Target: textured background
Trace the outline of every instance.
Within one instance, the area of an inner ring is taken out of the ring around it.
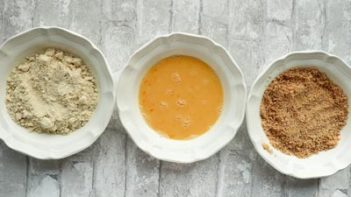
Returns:
[[[1,42],[13,35],[29,28],[42,25],[55,25],[70,29],[84,35],[93,41],[105,54],[113,70],[117,70],[125,64],[130,54],[148,40],[157,35],[180,31],[206,35],[225,46],[237,61],[244,73],[248,87],[252,84],[260,69],[276,58],[294,50],[321,49],[338,55],[351,64],[351,1],[333,0],[201,0],[106,0],[99,1],[72,0],[0,0],[0,38]],[[350,169],[349,167],[327,178],[308,180],[299,180],[282,175],[266,164],[256,153],[248,138],[246,126],[242,126],[234,140],[221,151],[207,160],[192,164],[184,165],[158,161],[139,150],[126,134],[115,113],[105,133],[87,150],[66,159],[54,161],[40,161],[15,152],[6,147],[4,143],[0,142],[0,196],[8,197],[15,196],[48,196],[52,197],[81,196],[195,196],[203,197],[212,196],[331,196],[339,197],[351,195]]]

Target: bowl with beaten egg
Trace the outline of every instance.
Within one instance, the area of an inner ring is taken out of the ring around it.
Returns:
[[[117,87],[117,105],[121,122],[130,136],[139,148],[156,158],[168,161],[182,163],[189,163],[208,158],[219,150],[232,140],[243,120],[245,108],[246,87],[242,73],[238,65],[226,50],[221,46],[205,36],[194,35],[185,33],[173,33],[171,34],[157,37],[144,45],[134,53],[120,75]]]

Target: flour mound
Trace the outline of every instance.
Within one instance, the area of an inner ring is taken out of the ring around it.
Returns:
[[[78,57],[58,49],[48,48],[42,53],[38,53],[32,56],[26,58],[25,62],[15,67],[10,74],[7,80],[7,85],[6,106],[11,118],[20,125],[33,131],[41,133],[62,134],[67,134],[84,126],[90,118],[96,107],[98,99],[98,92],[96,80],[86,64]]]

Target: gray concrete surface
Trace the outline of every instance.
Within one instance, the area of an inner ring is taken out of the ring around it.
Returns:
[[[260,70],[274,59],[294,50],[321,49],[338,55],[351,64],[351,1],[335,0],[180,0],[104,0],[98,1],[74,0],[0,0],[0,43],[11,36],[29,28],[44,25],[52,25],[64,27],[84,35],[90,39],[103,50],[113,70],[118,70],[125,64],[131,53],[154,36],[169,33],[173,31],[181,31],[205,35],[224,45],[239,64],[244,73],[247,84],[250,86]],[[10,150],[4,143],[0,142],[0,196],[8,197],[15,196],[41,197],[92,196],[96,197],[123,196],[131,197],[138,196],[190,196],[197,197],[228,196],[307,196],[334,197],[351,196],[350,175],[349,167],[327,178],[308,180],[299,180],[282,175],[265,163],[256,153],[248,138],[246,126],[242,126],[234,140],[218,153],[205,161],[184,165],[159,161],[147,155],[138,149],[123,129],[115,113],[106,131],[90,148],[69,158],[55,161],[40,161]]]

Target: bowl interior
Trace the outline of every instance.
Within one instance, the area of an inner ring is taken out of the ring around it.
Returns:
[[[114,103],[113,82],[108,66],[100,52],[93,47],[90,42],[74,34],[61,29],[55,28],[43,29],[45,28],[38,28],[19,35],[11,39],[3,45],[0,51],[0,60],[1,64],[0,71],[0,120],[1,124],[0,135],[9,146],[17,150],[38,158],[59,158],[73,154],[83,149],[95,141],[95,140],[104,130],[112,113],[111,105]],[[98,81],[99,95],[99,99],[97,107],[91,118],[85,126],[67,135],[59,135],[39,134],[35,132],[31,132],[15,123],[8,114],[5,103],[6,87],[6,83],[7,77],[13,68],[21,62],[25,61],[25,57],[33,54],[48,47],[58,48],[71,53],[82,58],[89,67]]]
[[[293,67],[315,67],[326,74],[331,80],[342,88],[348,97],[349,109],[349,113],[351,109],[351,88],[348,84],[351,77],[351,69],[341,60],[334,56],[330,56],[324,53],[318,52],[314,53],[297,53],[289,55],[284,59],[281,59],[275,62],[266,70],[259,77],[254,84],[251,91],[248,103],[247,114],[247,121],[250,137],[256,149],[263,158],[275,168],[284,173],[300,178],[308,178],[324,176],[328,175],[337,170],[346,167],[351,161],[351,155],[345,151],[351,146],[351,118],[350,114],[348,115],[347,124],[341,131],[341,137],[338,145],[334,148],[327,151],[323,151],[319,153],[303,159],[285,154],[280,151],[275,149],[271,146],[273,150],[272,155],[262,148],[262,144],[270,144],[268,139],[261,125],[261,121],[259,108],[265,89],[273,79],[281,73]]]
[[[131,59],[121,76],[118,88],[117,103],[119,107],[122,122],[136,143],[143,149],[156,157],[166,160],[181,161],[179,162],[192,160],[196,157],[200,158],[205,157],[205,152],[212,148],[212,152],[216,152],[219,148],[218,144],[223,144],[223,140],[228,141],[234,136],[236,129],[241,123],[245,104],[245,88],[240,70],[238,68],[223,49],[204,39],[198,39],[191,36],[186,36],[177,34],[172,36],[158,39],[150,43],[143,49],[137,52]],[[202,60],[212,67],[220,79],[223,88],[224,100],[222,113],[216,123],[204,134],[188,140],[173,140],[163,136],[154,131],[145,121],[139,107],[138,96],[141,81],[148,70],[156,63],[162,59],[173,55],[183,55],[192,56]]]

